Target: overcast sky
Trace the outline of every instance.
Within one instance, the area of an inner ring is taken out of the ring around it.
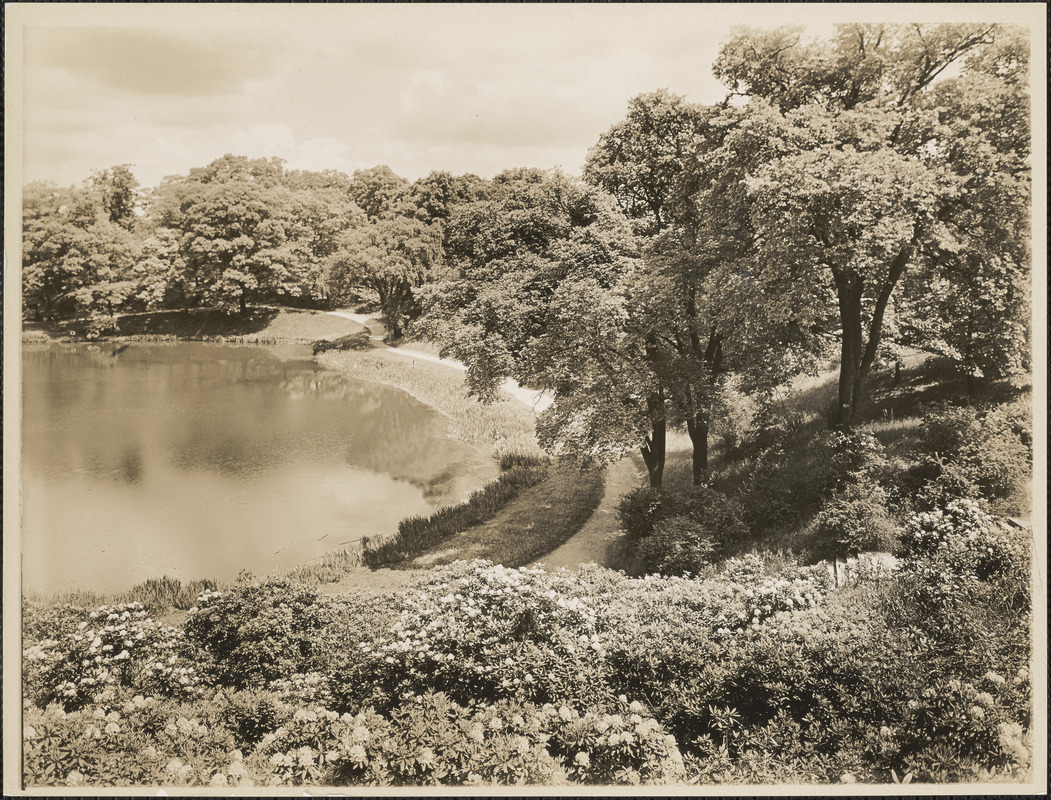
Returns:
[[[23,6],[23,180],[48,179],[65,185],[85,179],[94,170],[128,162],[144,187],[229,153],[253,157],[280,156],[293,168],[346,171],[383,164],[410,180],[437,169],[488,176],[515,166],[556,167],[578,174],[587,151],[603,131],[624,116],[630,97],[664,87],[695,102],[715,102],[725,94],[710,69],[733,24],[772,26],[798,21],[811,11],[798,6],[715,6],[700,4],[594,5],[203,5],[198,4]],[[839,5],[838,17],[858,12]]]

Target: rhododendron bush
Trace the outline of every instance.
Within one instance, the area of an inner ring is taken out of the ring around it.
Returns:
[[[917,781],[1018,779],[1031,759],[1028,621],[1023,613],[988,613],[1004,579],[1022,569],[1028,552],[990,527],[982,509],[962,506],[911,520],[903,532],[902,568],[860,561],[839,587],[826,565],[778,567],[755,555],[729,560],[709,579],[651,576],[637,579],[592,566],[570,573],[462,562],[438,569],[400,594],[335,598],[284,580],[237,584],[229,591],[203,593],[181,627],[159,625],[133,604],[95,610],[29,608],[26,619],[24,739],[26,780],[30,785],[93,786],[154,784],[175,786],[585,784],[733,783],[883,781],[906,775]],[[984,588],[947,603],[913,590],[927,569],[949,570],[947,559]]]

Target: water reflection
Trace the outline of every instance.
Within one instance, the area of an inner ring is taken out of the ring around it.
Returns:
[[[392,530],[399,519],[456,500],[495,475],[496,467],[485,453],[446,438],[444,418],[400,391],[322,371],[308,360],[282,360],[262,348],[183,343],[131,346],[119,353],[114,346],[26,348],[23,353],[23,402],[24,564],[26,585],[43,589],[75,585],[117,589],[153,575],[234,577],[243,567],[259,572],[312,557],[350,538]],[[121,553],[121,567],[112,564],[115,551]]]

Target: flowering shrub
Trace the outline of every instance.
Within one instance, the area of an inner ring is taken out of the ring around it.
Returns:
[[[923,690],[919,698],[908,701],[906,715],[902,725],[894,734],[900,741],[901,750],[912,754],[904,759],[904,767],[922,780],[949,781],[965,779],[974,766],[987,770],[1004,771],[1027,767],[1031,757],[1031,741],[1027,733],[1004,706],[997,695],[1007,681],[995,673],[988,673],[985,682],[989,690],[984,691],[970,683],[954,679],[939,681]]]
[[[834,542],[843,552],[856,553],[867,551],[890,551],[896,548],[895,522],[888,512],[888,495],[878,484],[865,482],[848,484],[826,501],[818,517],[820,533],[826,541]]]
[[[949,599],[975,590],[977,583],[1004,573],[1016,565],[1027,562],[1027,552],[1021,541],[1015,541],[978,502],[968,499],[953,500],[946,508],[913,515],[907,520],[901,531],[901,553],[905,558],[903,566],[905,572],[919,580],[927,595],[933,599]]]
[[[207,785],[215,773],[230,761],[233,741],[229,731],[212,720],[202,723],[193,710],[173,702],[137,695],[123,702],[108,702],[67,713],[56,703],[44,709],[26,705],[23,722],[23,746],[25,771],[31,785],[83,785],[122,786],[152,784],[177,785]]]
[[[156,625],[157,637],[173,637],[178,658],[195,658],[226,685],[184,690],[176,669],[155,693],[146,644],[110,665],[107,679],[43,707],[29,701],[24,711],[25,774],[28,785],[142,785],[227,787],[346,784],[371,786],[658,783],[679,781],[784,783],[890,781],[894,775],[934,781],[1013,778],[1026,769],[1032,755],[1028,620],[1020,605],[997,599],[1002,584],[1017,583],[1025,550],[1007,534],[1005,545],[982,506],[959,504],[909,522],[900,568],[860,558],[838,588],[826,568],[749,555],[728,560],[705,580],[656,576],[637,579],[592,566],[571,574],[461,562],[432,572],[428,581],[400,595],[398,613],[371,597],[328,600],[290,581],[244,585],[224,594],[203,594],[186,624],[208,657],[186,649],[191,643]],[[72,668],[103,664],[116,650],[100,650],[115,635],[150,637],[150,624],[131,606],[50,614],[36,610],[27,630],[43,632],[53,619],[54,634],[27,647],[27,684],[41,703],[57,700]],[[933,564],[955,576],[962,569],[977,588],[951,602],[926,603],[922,570]],[[100,662],[73,659],[94,645]],[[240,685],[231,672],[238,666],[247,678]]]
[[[639,703],[628,704],[620,697],[614,714],[592,711],[582,713],[571,707],[504,701],[472,711],[448,700],[443,694],[415,695],[387,721],[369,712],[343,718],[347,723],[334,756],[341,764],[335,772],[343,781],[380,785],[565,783],[624,784],[676,782],[684,777],[682,762],[674,741]]]
[[[312,588],[284,579],[270,579],[264,582],[241,584],[225,594],[218,592],[202,592],[184,624],[185,635],[209,657],[207,668],[219,684],[235,688],[257,686],[299,672],[306,672],[327,654],[322,646],[323,632],[334,620],[329,606]]]
[[[352,717],[344,715],[345,726],[339,736],[336,753],[336,782],[379,786],[512,784],[563,784],[568,782],[566,773],[547,750],[543,722],[534,706],[504,702],[471,710],[450,700],[442,692],[412,696],[387,719],[367,710]]]
[[[509,569],[486,562],[456,565],[418,591],[408,593],[404,599],[405,608],[387,636],[362,644],[363,672],[374,691],[372,701],[380,705],[408,691],[441,690],[464,702],[470,699],[493,700],[512,697],[543,702],[593,702],[602,698],[603,683],[598,679],[604,652],[596,630],[595,610],[571,592],[572,577],[565,573],[550,575],[540,568]]]
[[[553,705],[545,705],[541,711],[543,723],[551,729],[551,749],[567,767],[570,776],[575,782],[606,784],[670,783],[680,781],[685,777],[684,766],[675,741],[638,701],[628,702],[626,696],[620,695],[611,714],[592,709],[582,715],[564,705],[556,710]]]
[[[60,633],[59,637],[40,640],[23,650],[24,693],[40,706],[59,701],[66,710],[74,710],[102,695],[121,689],[148,694],[177,697],[189,697],[202,692],[202,682],[192,650],[184,643],[182,630],[160,624],[149,618],[139,602],[113,606],[103,606],[90,613],[73,628]]]

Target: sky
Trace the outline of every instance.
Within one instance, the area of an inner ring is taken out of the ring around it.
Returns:
[[[716,102],[725,92],[710,67],[735,24],[766,26],[806,21],[810,33],[830,32],[830,10],[812,19],[813,6],[694,4],[231,5],[179,4],[7,4],[20,12],[22,181],[47,180],[66,185],[86,179],[93,171],[127,162],[143,187],[156,185],[165,175],[183,174],[226,154],[284,158],[291,169],[352,171],[384,163],[410,181],[436,169],[489,177],[508,167],[533,166],[579,173],[587,152],[605,130],[624,117],[631,97],[663,87],[700,104]],[[857,16],[860,7],[829,6],[838,17]]]

